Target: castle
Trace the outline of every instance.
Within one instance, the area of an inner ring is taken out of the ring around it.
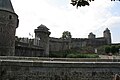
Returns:
[[[14,11],[13,7],[10,0],[1,0],[0,3],[0,38],[1,36],[0,43],[0,55],[3,56],[27,56],[32,57],[45,56],[49,56],[49,52],[52,51],[62,51],[76,48],[80,48],[90,46],[94,48],[104,45],[111,44],[111,34],[109,29],[107,27],[106,29],[103,33],[103,37],[96,38],[95,34],[91,33],[88,36],[88,38],[77,38],[65,39],[65,40],[61,38],[57,38],[49,37],[50,33],[51,33],[48,28],[44,25],[42,24],[39,26],[34,30],[35,34],[35,38],[33,39],[23,38],[15,37],[16,27],[17,29],[19,21],[18,16]]]
[[[43,25],[41,25],[34,30],[35,34],[35,38],[33,39],[15,37],[16,28],[18,27],[19,22],[18,15],[15,13],[10,0],[0,0],[0,50],[0,80],[113,80],[113,79],[117,80],[116,77],[120,75],[120,59],[103,59],[97,58],[93,59],[71,58],[46,58],[42,56],[49,56],[49,52],[52,51],[62,51],[74,48],[80,48],[90,46],[94,48],[96,48],[100,46],[105,45],[111,44],[111,34],[109,29],[107,28],[103,33],[104,37],[96,38],[94,34],[90,33],[87,38],[73,38],[67,39],[55,38],[49,37],[50,33],[51,33],[47,27]],[[24,56],[26,57],[21,57]]]
[[[45,25],[41,24],[38,28],[34,30],[35,34],[35,38],[34,39],[22,38],[16,38],[16,53],[14,53],[18,56],[35,56],[33,57],[38,56],[49,56],[49,52],[53,52],[58,51],[56,52],[63,51],[71,49],[79,49],[83,47],[87,47],[90,46],[94,48],[96,48],[100,46],[111,44],[111,34],[109,29],[107,27],[106,29],[103,33],[103,37],[100,37],[96,38],[95,34],[91,33],[88,36],[88,38],[77,38],[65,39],[59,38],[49,37],[50,33],[51,33],[47,27]]]

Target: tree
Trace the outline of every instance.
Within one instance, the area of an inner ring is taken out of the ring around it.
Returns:
[[[71,38],[72,36],[70,32],[68,31],[64,31],[62,34],[63,43],[62,44],[62,49],[63,51],[66,43],[65,44],[64,40],[68,40],[68,49],[72,48],[71,47],[70,43],[71,45]]]
[[[116,46],[116,52],[119,53],[119,50],[120,46]]]
[[[77,6],[77,9],[79,7],[88,5],[89,6],[90,5],[89,2],[94,1],[94,0],[71,0],[71,3],[70,4],[72,4],[73,6]],[[111,0],[111,1],[118,1],[118,0]],[[119,1],[120,1],[120,0]]]
[[[111,50],[110,46],[106,46],[108,47],[105,47],[105,51],[107,54],[111,52]]]
[[[111,49],[111,53],[115,54],[117,51],[117,50],[116,46],[112,46]]]
[[[62,39],[70,39],[72,36],[70,32],[68,31],[64,31],[62,34]]]

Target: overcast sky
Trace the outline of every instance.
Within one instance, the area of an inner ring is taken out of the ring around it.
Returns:
[[[16,35],[20,37],[30,37],[29,34],[30,33],[34,35],[34,29],[36,29],[39,25],[43,24],[47,26],[50,29],[51,33],[50,37],[61,37],[63,31],[70,31],[72,35],[72,37],[77,38],[86,38],[89,33],[92,32],[98,37],[101,36],[103,36],[103,31],[107,28],[109,28],[111,30],[112,36],[112,40],[117,43],[120,42],[120,3],[119,1],[113,2],[110,1],[112,0],[96,0],[90,3],[90,6],[80,7],[77,9],[70,4],[70,1],[72,0],[10,0],[12,1],[15,12],[18,14],[20,22],[16,32]]]

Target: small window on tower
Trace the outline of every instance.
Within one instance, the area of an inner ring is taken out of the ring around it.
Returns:
[[[9,19],[12,19],[12,15],[9,15]]]

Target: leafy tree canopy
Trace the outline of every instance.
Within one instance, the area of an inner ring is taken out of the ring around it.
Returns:
[[[62,34],[62,39],[70,39],[72,36],[70,32],[68,31],[64,31]]]
[[[71,0],[71,3],[70,4],[74,5],[72,6],[77,6],[77,8],[83,6],[87,6],[85,5],[89,6],[91,4],[88,4],[92,1],[95,1],[93,0]],[[110,0],[113,1],[120,1],[120,0]]]
[[[117,46],[113,45],[111,46],[107,46],[105,47],[105,51],[107,54],[111,52],[113,54],[119,53],[120,46]]]
[[[110,46],[106,46],[108,47],[105,47],[105,51],[107,54],[111,52],[111,50]]]

